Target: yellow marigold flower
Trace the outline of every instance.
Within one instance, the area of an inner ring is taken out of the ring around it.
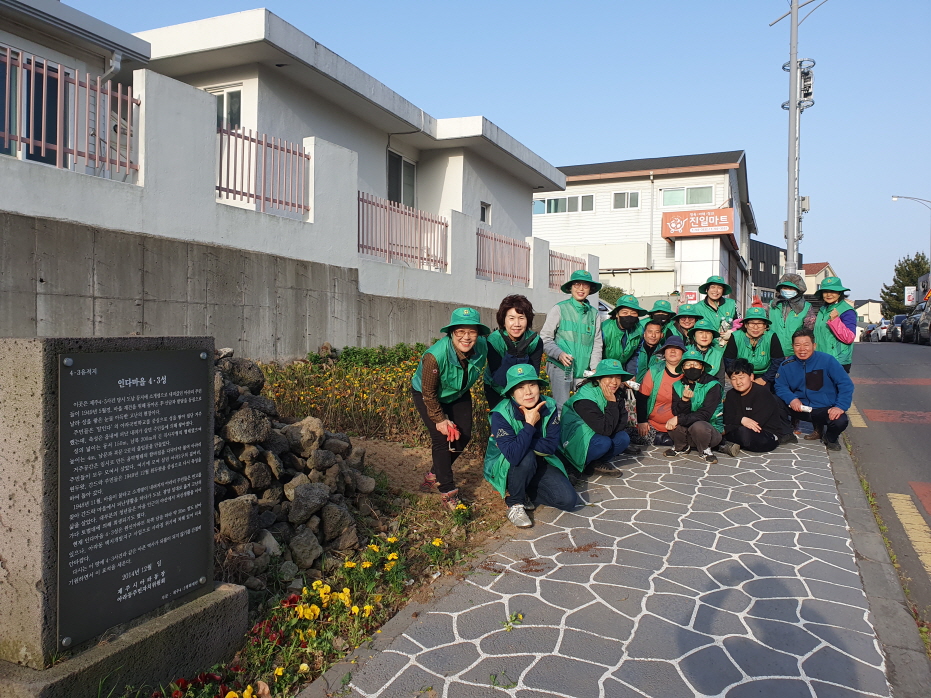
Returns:
[[[395,560],[390,562],[387,562],[384,566],[384,570],[386,571],[390,571],[396,564]]]
[[[377,594],[373,596],[373,599],[376,604],[381,602],[383,595],[381,594]]]
[[[355,568],[357,563],[350,561],[347,560],[344,564],[345,569],[346,568]]]
[[[253,698],[254,692],[254,691],[251,685],[248,685],[243,694],[243,698]]]
[[[312,583],[312,589],[317,590],[321,587],[323,586],[323,582],[321,580],[317,580]]]
[[[351,607],[350,611],[352,615],[357,615],[359,612],[359,607],[355,605]]]
[[[369,561],[364,561],[361,566],[366,569],[372,567],[373,563]]]
[[[308,595],[309,591],[308,591],[307,587],[303,587],[302,590],[302,595],[304,596]]]
[[[282,667],[278,667],[274,670],[274,674],[277,678],[278,677],[282,676],[284,672],[284,668]]]
[[[460,510],[464,510],[468,508],[466,505],[460,502],[456,507],[456,509]]]
[[[304,606],[304,618],[309,620],[313,620],[319,617],[321,610],[316,604],[312,604],[309,606]]]
[[[378,545],[372,544],[370,544],[366,547],[376,553],[380,552],[380,549]]]
[[[394,536],[392,536],[385,539],[390,543],[394,543],[398,541],[398,538]]]
[[[229,691],[225,696],[224,698],[240,698],[238,693],[234,691]]]
[[[400,558],[399,557],[398,553],[394,552],[390,553],[387,557],[388,560],[397,560]]]
[[[432,541],[432,545],[436,547],[440,547],[444,545],[444,543],[442,539],[438,537]]]
[[[307,632],[307,635],[312,638],[316,638],[317,636],[317,631],[313,629],[309,629]]]
[[[305,673],[309,672],[309,665],[305,663],[300,664],[300,665],[298,669],[298,673]]]
[[[366,605],[363,607],[364,615],[365,617],[369,617],[372,613],[374,610],[374,606],[370,605]]]
[[[347,596],[350,595],[351,592],[349,588],[344,587],[342,591],[343,594]]]

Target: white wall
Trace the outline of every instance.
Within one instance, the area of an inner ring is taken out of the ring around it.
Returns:
[[[495,233],[522,240],[532,235],[531,206],[531,191],[529,187],[474,153],[467,151],[464,165],[462,191],[462,212],[478,219],[482,201],[491,205],[491,226]]]

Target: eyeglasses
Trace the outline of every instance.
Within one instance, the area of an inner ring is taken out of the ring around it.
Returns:
[[[478,331],[474,330],[459,329],[452,332],[453,337],[460,339],[472,338],[474,339],[478,337]]]
[[[744,323],[747,327],[760,328],[765,327],[766,323],[762,321],[749,321]]]

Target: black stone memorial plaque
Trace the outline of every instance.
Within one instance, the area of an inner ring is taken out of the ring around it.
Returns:
[[[212,589],[213,512],[212,507],[212,357],[195,350],[59,354],[59,515],[58,538],[58,627],[60,647],[70,647],[183,596]]]

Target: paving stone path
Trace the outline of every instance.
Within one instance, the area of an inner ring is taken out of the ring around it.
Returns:
[[[569,514],[541,508],[534,528],[521,531],[352,677],[352,695],[373,698],[430,695],[457,698],[564,696],[570,698],[690,698],[697,696],[798,698],[838,698],[891,695],[825,449],[798,443],[764,456],[721,457],[717,465],[706,464],[694,455],[666,460],[658,449],[624,461],[625,476],[592,478],[583,494],[591,505]],[[504,628],[510,614],[523,614],[523,623]]]

